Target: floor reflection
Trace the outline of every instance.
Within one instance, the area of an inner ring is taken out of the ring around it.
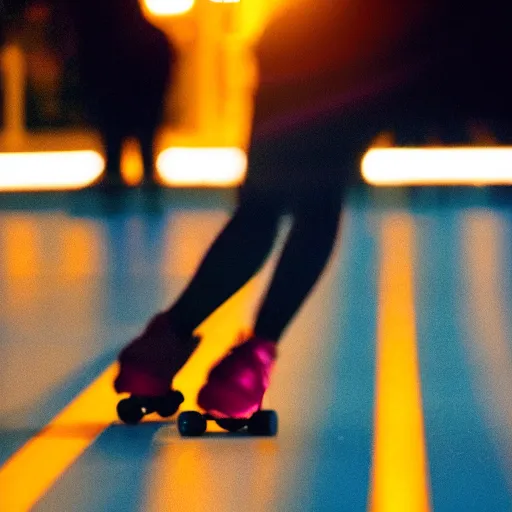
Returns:
[[[391,192],[381,190],[355,197],[344,216],[340,239],[325,274],[285,335],[265,407],[277,409],[281,421],[278,438],[259,439],[227,434],[212,425],[209,435],[197,440],[180,438],[173,419],[163,421],[153,416],[134,429],[120,424],[114,411],[118,397],[112,392],[113,363],[120,347],[139,332],[152,314],[166,306],[180,293],[229,215],[231,203],[185,197],[159,202],[159,210],[147,210],[135,192],[128,192],[115,211],[105,212],[94,192],[73,195],[73,208],[54,198],[49,208],[28,207],[0,210],[0,475],[0,510],[62,510],[99,511],[232,510],[263,511],[400,510],[510,510],[512,492],[505,479],[512,474],[512,406],[510,400],[512,358],[510,312],[510,216],[503,206],[486,204],[490,200],[483,190]],[[288,225],[286,218],[274,253],[261,272],[199,327],[202,345],[176,378],[176,386],[186,394],[185,408],[195,409],[197,392],[213,362],[222,356],[253,322],[253,316],[270,277]]]
[[[511,260],[505,244],[507,232],[510,228],[507,224],[507,217],[487,210],[474,210],[463,216],[462,237],[463,247],[466,258],[465,273],[467,281],[467,295],[471,300],[466,301],[467,317],[468,348],[474,363],[473,382],[482,405],[486,411],[488,424],[496,443],[496,453],[503,463],[503,472],[509,483],[512,493],[512,400],[510,394],[512,387],[512,336],[509,306],[504,279],[508,274]]]

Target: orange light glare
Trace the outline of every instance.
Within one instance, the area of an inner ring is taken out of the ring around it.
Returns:
[[[367,152],[362,161],[362,175],[369,184],[380,186],[435,185],[471,185],[512,184],[512,147],[461,147],[457,148],[392,148],[372,149]]]
[[[164,183],[173,186],[234,186],[240,183],[244,178],[247,166],[247,158],[245,152],[239,148],[231,147],[227,148],[172,148],[162,151],[157,160],[157,169]]]
[[[7,191],[75,189],[86,187],[95,181],[103,171],[105,163],[101,155],[91,150],[83,151],[45,152],[15,153],[0,153],[0,190]]]
[[[195,0],[144,0],[146,7],[151,14],[158,16],[170,16],[184,14],[190,11],[193,7],[195,3]]]

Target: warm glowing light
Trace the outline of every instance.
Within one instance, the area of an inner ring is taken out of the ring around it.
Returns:
[[[238,148],[171,148],[162,152],[157,159],[157,169],[164,183],[173,186],[233,186],[239,184],[244,178],[247,165],[247,159],[244,151]]]
[[[512,184],[512,147],[488,148],[379,148],[369,150],[362,161],[362,175],[369,184],[379,186],[436,185],[500,185]],[[89,186],[100,177],[105,165],[103,157],[94,150],[78,151],[60,151],[16,153],[0,153],[0,190],[4,191],[77,189]],[[214,186],[218,187],[235,186],[243,181],[247,167],[247,157],[242,149],[233,147],[183,148],[169,148],[161,152],[157,159],[157,168],[163,184],[170,186]],[[131,159],[123,158],[123,175],[128,184],[137,184],[141,175],[141,163],[130,155]]]
[[[146,6],[149,12],[154,15],[161,16],[168,16],[184,14],[190,11],[193,7],[195,3],[195,0],[144,0]]]
[[[6,153],[0,153],[0,191],[42,190],[56,190],[77,189],[89,186],[99,178],[105,166],[103,157],[94,150],[81,151]],[[244,179],[247,163],[247,159],[244,151],[238,148],[169,148],[161,153],[157,160],[157,167],[163,183],[169,186],[214,186],[221,187],[237,185]],[[140,158],[130,153],[123,158],[123,176],[128,184],[135,184],[139,181],[141,173]]]
[[[364,178],[369,184],[382,186],[391,185],[458,185],[512,184],[512,147],[461,147],[457,148],[395,148],[371,149],[364,157],[362,163],[362,173]]]
[[[125,142],[122,154],[121,161],[121,173],[123,181],[130,186],[136,186],[142,181],[144,172],[143,165],[142,156],[140,151],[140,147],[135,140],[131,139]]]
[[[0,190],[6,191],[25,190],[39,190],[76,189],[86,187],[95,181],[101,174],[104,168],[104,160],[97,152],[90,150],[85,151],[40,152],[18,153],[0,153]]]
[[[409,216],[397,214],[385,217],[381,237],[381,266],[379,294],[378,330],[374,452],[373,458],[370,512],[427,512],[431,510],[424,433],[419,367],[417,358],[413,276],[414,272],[414,226]]]

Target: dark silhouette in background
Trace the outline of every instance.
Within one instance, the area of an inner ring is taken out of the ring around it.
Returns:
[[[165,34],[150,23],[143,15],[138,0],[75,0],[68,3],[76,34],[80,74],[86,104],[93,124],[100,132],[106,150],[106,170],[103,184],[108,188],[122,184],[120,173],[121,152],[123,143],[128,137],[135,137],[140,145],[144,169],[144,184],[154,184],[155,163],[154,158],[154,147],[155,137],[163,116],[166,93],[171,82],[177,57],[176,50]]]

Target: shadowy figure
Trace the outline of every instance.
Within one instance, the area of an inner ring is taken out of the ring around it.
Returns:
[[[140,144],[144,169],[144,184],[154,184],[154,143],[157,129],[162,120],[166,92],[171,82],[177,57],[176,50],[165,34],[144,18],[138,0],[76,0],[67,4],[75,25],[81,78],[87,106],[94,124],[100,132],[106,152],[106,170],[104,183],[107,188],[121,184],[120,165],[122,146],[127,137],[135,137]]]
[[[504,58],[512,47],[508,5],[491,0],[484,5],[456,0],[363,0],[356,2],[296,0],[268,25],[256,50],[260,68],[260,85],[255,97],[254,117],[247,178],[241,189],[238,208],[208,251],[188,286],[172,306],[154,317],[142,333],[119,354],[120,371],[115,383],[116,391],[145,396],[165,395],[174,377],[194,351],[199,341],[193,334],[195,329],[259,270],[271,252],[277,236],[279,217],[289,212],[293,223],[275,270],[255,318],[253,333],[214,367],[199,394],[198,405],[215,417],[247,418],[260,407],[277,354],[276,345],[324,271],[338,232],[339,220],[348,187],[358,181],[361,157],[379,131],[390,130],[411,141],[431,127],[442,129],[462,125],[474,118],[511,120],[510,80]]]

